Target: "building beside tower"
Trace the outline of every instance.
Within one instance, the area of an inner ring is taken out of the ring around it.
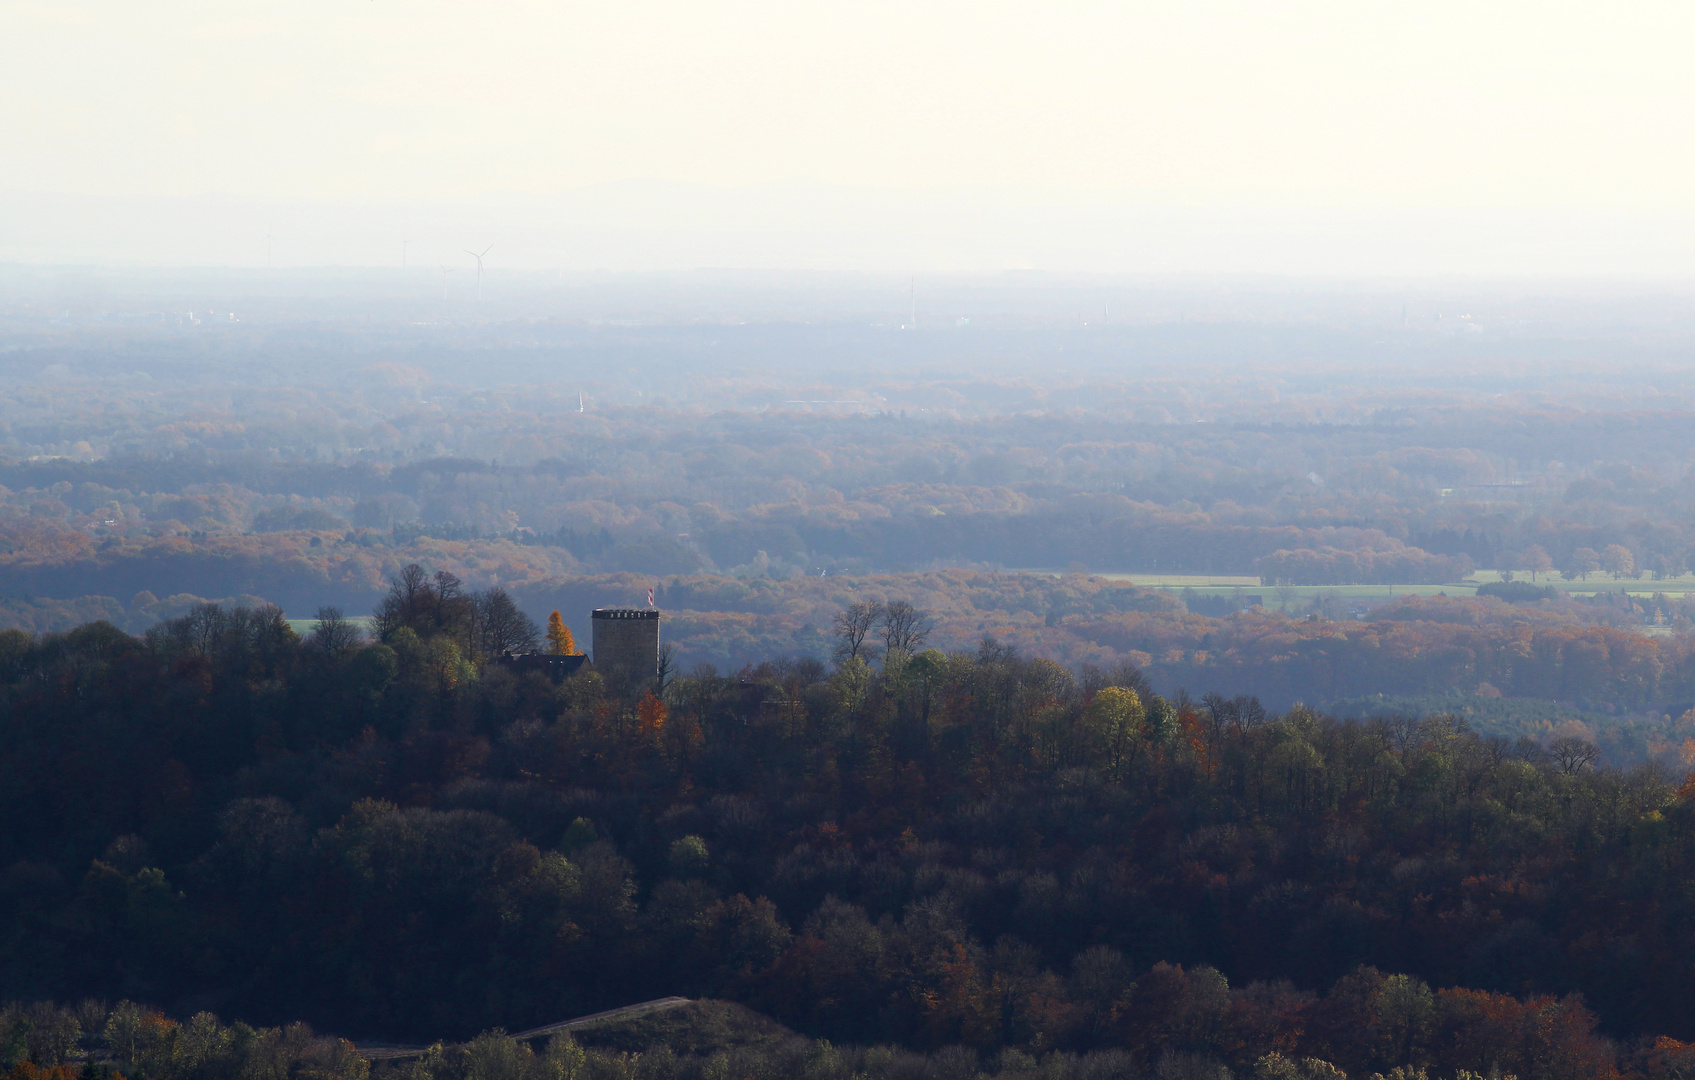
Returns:
[[[616,685],[633,687],[658,677],[660,612],[656,609],[597,608],[592,611],[592,651],[594,668]]]

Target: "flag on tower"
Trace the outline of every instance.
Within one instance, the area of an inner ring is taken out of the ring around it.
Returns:
[[[647,604],[649,608],[654,608],[654,590],[651,586],[647,592]]]

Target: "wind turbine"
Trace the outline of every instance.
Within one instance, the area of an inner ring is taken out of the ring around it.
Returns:
[[[275,237],[270,234],[266,234],[265,238],[267,243],[267,269],[273,269],[272,252],[272,243]]]
[[[445,265],[441,265],[442,278],[443,284],[442,299],[445,304],[447,297],[447,275],[452,272],[452,268]]]
[[[480,253],[464,249],[466,254],[471,254],[476,259],[477,269],[477,299],[480,304],[481,298],[481,289],[480,282],[483,265],[483,258],[492,247],[492,243]]]

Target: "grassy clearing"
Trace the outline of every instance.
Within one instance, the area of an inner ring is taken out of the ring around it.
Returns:
[[[305,636],[311,633],[315,627],[317,622],[316,618],[290,618],[285,620],[298,635]],[[374,620],[372,616],[350,616],[345,620],[367,635],[372,632]]]
[[[1165,574],[1102,573],[1093,576],[1113,581],[1121,581],[1152,588],[1203,588],[1226,589],[1238,587],[1247,588],[1260,588],[1260,578],[1252,575],[1189,575]]]

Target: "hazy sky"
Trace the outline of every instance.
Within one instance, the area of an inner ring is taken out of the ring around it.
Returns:
[[[577,2],[441,3],[424,0],[95,3],[0,2],[0,192],[152,199],[212,195],[250,204],[468,204],[502,192],[545,197],[634,179],[735,189],[777,184],[989,197],[1029,205],[1375,214],[1446,212],[1687,218],[1695,211],[1695,9],[1686,4],[1437,3],[1011,3]]]

